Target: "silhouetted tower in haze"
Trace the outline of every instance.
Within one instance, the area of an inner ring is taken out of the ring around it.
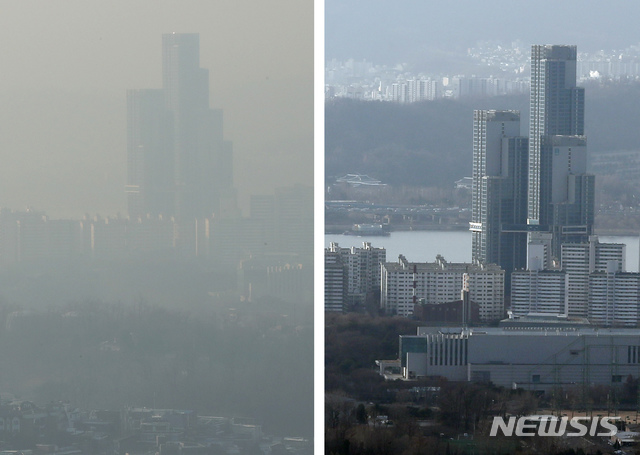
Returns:
[[[209,108],[209,71],[200,67],[199,56],[199,34],[172,34],[162,35],[163,86],[161,90],[129,90],[128,95],[128,142],[129,170],[127,187],[130,216],[153,215],[175,216],[184,221],[212,216],[220,211],[220,200],[232,192],[232,145],[223,138],[223,111]]]
[[[171,116],[165,108],[163,91],[158,89],[127,90],[127,148],[128,154],[127,185],[128,209],[130,216],[141,216],[147,214],[163,214],[169,216],[175,215],[174,208],[175,191],[174,186],[174,166],[172,124]]]

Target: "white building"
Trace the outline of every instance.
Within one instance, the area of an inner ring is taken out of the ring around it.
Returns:
[[[387,87],[387,99],[399,103],[411,103],[423,101],[428,101],[436,99],[440,97],[440,88],[438,82],[429,78],[423,78],[415,79],[401,80],[393,83]]]
[[[515,316],[524,316],[531,313],[555,315],[566,315],[568,300],[568,282],[566,273],[558,270],[527,270],[527,271],[514,271],[511,276],[511,310]]]
[[[479,305],[481,319],[487,321],[499,319],[504,316],[504,270],[495,265],[476,265],[468,263],[448,263],[442,256],[438,255],[434,263],[410,263],[402,254],[396,263],[387,262],[382,265],[381,288],[381,306],[387,314],[395,314],[406,317],[412,315],[415,304],[422,300],[428,304],[442,304],[460,299],[463,282],[463,273],[469,273],[469,298]]]
[[[344,311],[346,304],[347,277],[346,268],[339,253],[325,250],[324,261],[325,261],[324,272],[324,301],[325,311],[334,312],[340,312]]]
[[[438,376],[457,381],[468,381],[491,382],[498,386],[543,391],[559,387],[576,387],[595,384],[609,386],[621,386],[628,376],[638,379],[640,362],[640,329],[599,329],[588,327],[548,327],[541,326],[516,328],[512,327],[484,327],[475,329],[431,327],[419,327],[416,335],[400,335],[399,340],[399,359],[394,363],[401,368],[402,376],[406,379]],[[381,375],[385,373],[384,368],[392,365],[392,361],[378,361]]]
[[[330,256],[336,256],[340,258],[340,262],[345,268],[346,297],[350,304],[363,304],[368,294],[375,292],[380,288],[380,264],[386,262],[386,249],[373,247],[370,242],[363,242],[362,247],[341,248],[337,242],[331,242],[330,246],[325,249],[325,257]]]
[[[597,272],[589,274],[588,315],[589,320],[595,324],[610,326],[619,326],[636,327],[640,321],[640,273],[619,272],[612,266],[608,272]]]
[[[588,243],[566,243],[561,246],[561,267],[567,273],[568,281],[568,316],[587,317],[588,310],[587,306],[589,293],[589,275],[594,272],[605,272],[610,264],[614,264],[614,270],[618,272],[625,272],[625,244],[599,243],[597,236],[590,236]]]
[[[561,245],[561,270],[545,270],[538,267],[546,261],[541,259],[537,261],[529,260],[529,270],[513,272],[512,279],[511,309],[514,315],[523,316],[532,313],[550,314],[586,318],[595,324],[611,326],[637,326],[639,321],[638,314],[638,284],[634,274],[625,273],[625,244],[599,243],[597,236],[590,236],[588,242],[580,243],[566,243]],[[529,245],[530,260],[535,247],[549,247],[540,241],[540,245]]]

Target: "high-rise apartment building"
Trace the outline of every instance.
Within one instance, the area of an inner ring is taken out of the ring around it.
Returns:
[[[511,307],[513,314],[522,316],[531,313],[540,313],[582,318],[588,318],[590,322],[602,325],[636,325],[638,321],[638,301],[637,273],[625,273],[625,244],[599,243],[597,236],[590,236],[588,242],[580,243],[565,243],[561,245],[561,270],[546,270],[542,267],[543,261],[531,261],[526,271],[517,271],[512,274]],[[543,241],[535,246],[545,246]]]
[[[589,275],[588,300],[588,318],[591,323],[608,326],[618,326],[637,327],[640,323],[640,273],[624,272],[618,271],[614,261],[607,270],[593,273]]]
[[[232,191],[232,154],[231,143],[223,139],[223,111],[209,108],[209,83],[208,70],[199,67],[199,34],[171,34],[162,35],[162,90],[133,90],[128,92],[128,142],[129,172],[127,186],[130,216],[151,215],[177,216],[182,221],[208,217],[219,212],[222,198]]]
[[[590,274],[610,270],[621,272],[625,271],[625,244],[599,243],[597,236],[590,236],[588,242],[578,243],[566,243],[561,245],[561,268],[567,273],[568,285],[568,316],[588,317],[588,305]]]
[[[337,251],[331,251],[325,248],[324,261],[324,299],[325,311],[332,312],[342,312],[346,309],[347,301],[347,296],[348,276],[347,267],[343,259],[341,252]]]
[[[527,168],[528,140],[520,135],[520,113],[515,111],[475,110],[474,115],[472,189],[472,216],[470,227],[472,234],[472,261],[476,264],[498,264],[505,270],[507,289],[511,270],[525,267],[526,255]]]
[[[499,266],[492,264],[449,263],[439,254],[434,263],[411,263],[404,256],[400,255],[397,262],[387,262],[381,265],[381,308],[388,314],[396,314],[400,316],[412,316],[416,304],[423,302],[428,305],[439,305],[459,300],[463,286],[463,277],[468,274],[469,299],[478,305],[481,320],[486,321],[498,320],[504,317],[504,272]]]
[[[594,176],[586,173],[586,140],[584,136],[584,89],[576,86],[576,69],[577,51],[576,46],[556,45],[533,45],[531,53],[531,80],[529,141],[528,224],[553,233],[552,250],[553,257],[559,257],[561,243],[585,241],[592,232],[594,215]]]
[[[341,247],[335,242],[331,242],[330,246],[325,249],[325,255],[332,256],[337,254],[341,257],[341,262],[346,268],[347,291],[348,302],[353,305],[364,304],[367,296],[373,293],[377,293],[380,288],[381,264],[386,262],[386,249],[374,247],[368,242],[363,242],[362,247],[355,247],[345,248]]]
[[[530,314],[567,315],[568,292],[567,273],[557,270],[525,270],[512,272],[511,303],[511,310],[514,315],[523,316]]]

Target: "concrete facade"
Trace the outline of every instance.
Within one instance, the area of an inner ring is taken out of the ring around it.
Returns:
[[[475,329],[453,328],[419,327],[416,335],[400,336],[399,344],[400,364],[403,378],[410,379],[425,376],[440,376],[456,381],[491,382],[498,386],[544,391],[556,387],[569,387],[587,385],[622,385],[629,375],[635,378],[640,377],[640,329],[606,329],[569,327],[559,328],[479,328]]]
[[[411,263],[402,254],[396,263],[387,262],[382,265],[381,280],[381,306],[387,314],[395,314],[406,317],[412,315],[414,307],[418,302],[422,301],[426,304],[442,304],[460,299],[461,292],[463,285],[463,274],[468,273],[469,277],[469,298],[478,304],[480,313],[480,319],[486,321],[501,319],[504,314],[504,271],[498,265],[479,265],[464,263],[448,263],[442,256],[438,255],[434,263]]]

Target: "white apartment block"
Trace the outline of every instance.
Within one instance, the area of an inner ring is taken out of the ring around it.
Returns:
[[[511,312],[517,316],[524,316],[531,313],[538,314],[566,315],[568,302],[568,280],[565,272],[556,270],[527,270],[527,271],[514,271],[511,276]]]
[[[566,243],[561,246],[561,268],[567,273],[568,285],[568,316],[587,317],[588,312],[589,280],[589,275],[594,272],[605,272],[612,263],[615,271],[621,272],[625,271],[625,244],[599,243],[597,236],[590,236],[588,243]]]
[[[427,79],[421,78],[423,79],[413,79],[395,82],[389,86],[387,94],[387,99],[400,103],[409,103],[432,100],[440,97],[439,90],[440,90],[438,81],[427,78]]]
[[[512,275],[511,309],[514,315],[522,316],[532,313],[552,314],[586,318],[593,324],[611,326],[637,326],[639,321],[639,287],[638,274],[625,272],[625,244],[599,243],[597,236],[590,236],[587,243],[566,243],[561,245],[561,270],[538,270],[516,271]]]
[[[324,272],[324,301],[325,311],[332,312],[343,312],[346,305],[346,292],[347,288],[346,277],[346,268],[339,253],[327,251],[325,251],[324,259],[325,263]]]
[[[381,306],[387,314],[395,314],[406,317],[413,315],[414,305],[422,301],[428,304],[440,304],[460,300],[463,283],[463,274],[467,273],[469,277],[469,298],[478,304],[480,311],[480,319],[487,321],[501,319],[504,315],[504,270],[495,265],[477,265],[466,263],[448,263],[442,256],[438,255],[434,263],[410,263],[402,254],[396,262],[390,262],[382,264],[381,273]]]
[[[362,247],[341,248],[336,242],[331,242],[330,246],[325,251],[325,255],[330,254],[338,255],[346,268],[346,293],[351,303],[356,304],[364,303],[367,294],[377,291],[380,287],[380,264],[386,262],[386,249],[373,247],[370,242],[363,242]]]
[[[636,327],[640,321],[640,273],[619,272],[612,268],[607,272],[596,272],[589,275],[589,291],[588,295],[589,305],[588,317],[590,322],[599,325]]]

